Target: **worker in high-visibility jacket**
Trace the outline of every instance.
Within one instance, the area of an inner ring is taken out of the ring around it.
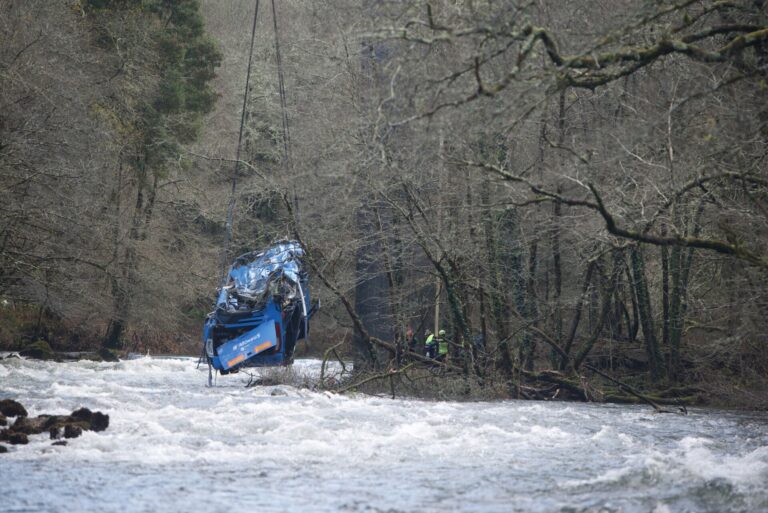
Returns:
[[[448,341],[446,338],[446,334],[445,330],[441,329],[438,333],[437,344],[437,359],[443,362],[446,358],[448,353]]]
[[[429,358],[435,358],[437,351],[437,342],[433,334],[428,328],[425,332],[426,337],[425,342],[425,355]]]

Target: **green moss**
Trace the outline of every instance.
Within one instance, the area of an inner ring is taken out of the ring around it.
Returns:
[[[39,339],[22,344],[22,348],[19,352],[20,355],[29,358],[44,360],[52,360],[56,359],[55,353],[47,342],[41,339]]]

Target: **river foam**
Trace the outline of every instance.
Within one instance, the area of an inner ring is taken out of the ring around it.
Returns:
[[[193,359],[159,359],[147,357],[113,363],[84,362],[60,364],[12,359],[0,361],[0,397],[23,401],[30,414],[65,413],[82,406],[110,414],[111,423],[107,432],[88,432],[65,447],[55,447],[42,435],[0,457],[0,482],[4,483],[0,512],[225,511],[240,508],[256,511],[361,512],[523,511],[546,512],[623,511],[768,512],[768,420],[765,415],[693,410],[689,416],[653,414],[648,408],[608,405],[506,401],[490,403],[429,402],[361,396],[342,396],[285,385],[246,388],[247,378],[241,375],[220,377],[213,388],[206,387],[207,369],[197,369]],[[319,374],[319,361],[298,361],[293,372],[297,382],[309,382]]]

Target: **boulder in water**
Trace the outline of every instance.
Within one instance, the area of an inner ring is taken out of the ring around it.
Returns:
[[[10,399],[0,400],[0,413],[5,417],[26,417],[28,414],[25,408],[21,404],[14,400]]]
[[[14,423],[9,429],[11,432],[22,433],[29,435],[42,433],[43,431],[48,429],[48,424],[51,419],[56,417],[55,416],[45,415],[39,415],[41,416],[31,418],[27,417],[18,417]]]
[[[49,344],[45,340],[39,339],[25,344],[21,351],[19,351],[19,355],[29,358],[43,360],[55,360],[55,354]]]
[[[9,452],[8,451],[7,447],[0,445],[0,454],[5,453]]]
[[[74,419],[79,419],[88,423],[87,429],[94,431],[105,431],[109,425],[109,416],[100,412],[93,412],[85,407],[72,412],[71,417]]]
[[[111,350],[107,348],[101,348],[97,353],[101,360],[107,362],[120,362],[119,357]]]
[[[28,436],[23,433],[18,433],[14,432],[9,435],[8,442],[12,445],[24,445],[29,443]]]
[[[86,408],[82,408],[73,411],[71,415],[49,415],[45,414],[30,418],[26,415],[26,411],[18,402],[7,400],[6,405],[12,404],[18,414],[23,410],[24,416],[19,415],[11,426],[0,431],[0,440],[7,441],[13,444],[23,444],[28,443],[28,436],[48,432],[51,439],[74,438],[81,436],[83,431],[89,430],[94,431],[104,431],[109,425],[109,416],[98,411],[94,412]]]
[[[83,429],[79,426],[72,424],[67,424],[64,428],[64,437],[69,439],[78,437],[82,435]]]

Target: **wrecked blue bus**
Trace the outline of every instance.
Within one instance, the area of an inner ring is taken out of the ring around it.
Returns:
[[[305,251],[299,242],[286,240],[277,242],[264,251],[246,253],[236,258],[229,271],[226,282],[219,292],[214,311],[209,314],[203,328],[203,350],[209,366],[222,374],[234,373],[244,367],[290,365],[293,361],[297,342],[308,337],[309,329],[309,319],[317,308],[310,309],[309,280],[304,261]]]

